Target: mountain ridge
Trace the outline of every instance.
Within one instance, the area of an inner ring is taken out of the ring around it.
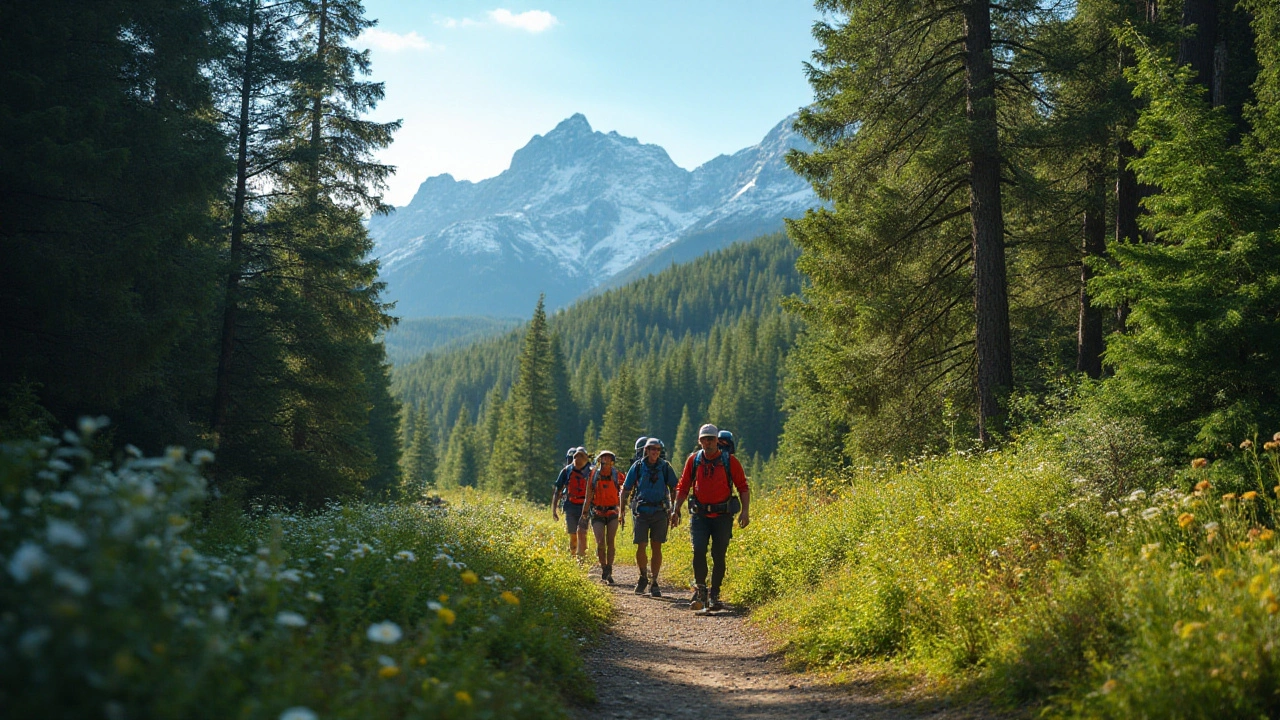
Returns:
[[[457,180],[447,173],[425,179],[408,205],[370,220],[369,228],[396,313],[404,317],[523,314],[543,292],[549,309],[560,308],[621,276],[635,277],[632,271],[665,249],[668,260],[682,261],[738,240],[781,229],[783,217],[798,215],[817,202],[811,187],[787,168],[784,155],[792,148],[808,149],[808,143],[790,128],[794,115],[776,124],[761,142],[729,155],[720,155],[689,171],[674,164],[664,148],[616,133],[594,130],[584,115],[577,112],[514,152],[510,166],[499,175],[476,182]]]

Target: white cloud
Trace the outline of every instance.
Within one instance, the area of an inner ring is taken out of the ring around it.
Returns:
[[[442,19],[436,20],[437,24],[447,29],[455,29],[459,27],[467,27],[481,25],[478,21],[468,18],[459,19],[447,17]]]
[[[373,28],[365,29],[355,40],[353,44],[366,45],[375,49],[391,52],[398,52],[408,50],[421,51],[435,49],[434,45],[423,38],[415,31],[404,34],[399,34]]]
[[[505,9],[500,8],[487,12],[488,17],[497,24],[522,30],[532,33],[540,33],[559,23],[557,18],[549,12],[540,10],[532,10],[517,14]]]

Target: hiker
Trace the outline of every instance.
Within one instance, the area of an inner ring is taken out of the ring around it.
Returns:
[[[649,438],[645,436],[641,436],[635,442],[633,455],[631,459],[631,463],[632,465],[644,458],[646,444]]]
[[[676,505],[671,517],[671,526],[677,526],[680,520],[680,505],[688,499],[691,517],[690,532],[693,548],[693,565],[697,587],[694,599],[689,608],[705,612],[725,609],[718,595],[725,572],[725,559],[732,532],[733,515],[738,513],[738,526],[743,529],[749,525],[750,492],[740,461],[718,447],[719,431],[715,425],[706,424],[700,427],[698,441],[701,449],[687,459],[677,487]],[[712,559],[711,583],[708,594],[706,556],[709,543]]]
[[[597,455],[597,462],[588,479],[583,512],[579,521],[580,532],[584,533],[589,521],[595,536],[597,557],[601,566],[601,581],[613,585],[612,567],[615,554],[615,538],[618,528],[625,525],[625,518],[620,511],[620,499],[619,494],[622,483],[621,474],[614,465],[615,455],[611,450],[601,450]]]
[[[648,438],[644,447],[644,457],[633,464],[627,473],[622,490],[621,505],[631,509],[633,522],[633,539],[636,546],[636,560],[639,573],[635,594],[644,594],[647,585],[651,597],[661,597],[658,577],[662,562],[662,544],[666,541],[675,489],[679,482],[671,465],[663,457],[663,443],[657,438]],[[652,569],[647,573],[648,560],[645,546],[652,551]]]
[[[571,448],[571,464],[567,464],[562,470],[555,483],[555,490],[552,501],[552,509],[553,519],[558,521],[557,508],[563,508],[569,540],[570,554],[580,559],[585,558],[586,544],[586,536],[585,527],[579,526],[586,497],[588,477],[591,470],[588,454],[584,447]]]

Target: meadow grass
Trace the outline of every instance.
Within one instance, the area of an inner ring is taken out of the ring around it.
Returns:
[[[958,693],[994,697],[1003,704],[1056,717],[1280,717],[1277,635],[1280,630],[1280,561],[1273,524],[1280,473],[1275,442],[1259,454],[1250,446],[1232,462],[1187,469],[1161,487],[1109,499],[1089,480],[1072,476],[1047,445],[1027,440],[999,452],[926,458],[897,465],[868,466],[757,497],[751,527],[736,536],[730,555],[728,596],[753,607],[753,618],[783,642],[792,659],[816,668],[892,667]]]
[[[425,505],[337,505],[309,514],[264,510],[247,517],[223,511],[201,519],[208,491],[197,467],[212,458],[175,449],[162,458],[131,457],[116,465],[98,462],[86,448],[92,425],[61,441],[4,445],[0,459],[0,556],[7,576],[0,589],[0,703],[12,717],[201,718],[436,718],[565,717],[564,700],[591,694],[578,649],[609,617],[609,601],[563,553],[553,525],[527,504],[475,494],[456,494],[447,509]]]

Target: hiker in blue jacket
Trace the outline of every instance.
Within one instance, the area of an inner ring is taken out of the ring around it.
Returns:
[[[663,444],[658,438],[648,438],[644,447],[644,457],[631,466],[624,481],[621,503],[625,507],[634,492],[634,498],[630,506],[633,516],[633,533],[639,577],[635,590],[635,594],[644,594],[647,585],[651,597],[661,597],[658,577],[662,562],[662,544],[666,541],[674,495],[679,480],[671,466],[662,456]],[[652,550],[652,569],[647,572],[649,564],[646,549]]]

